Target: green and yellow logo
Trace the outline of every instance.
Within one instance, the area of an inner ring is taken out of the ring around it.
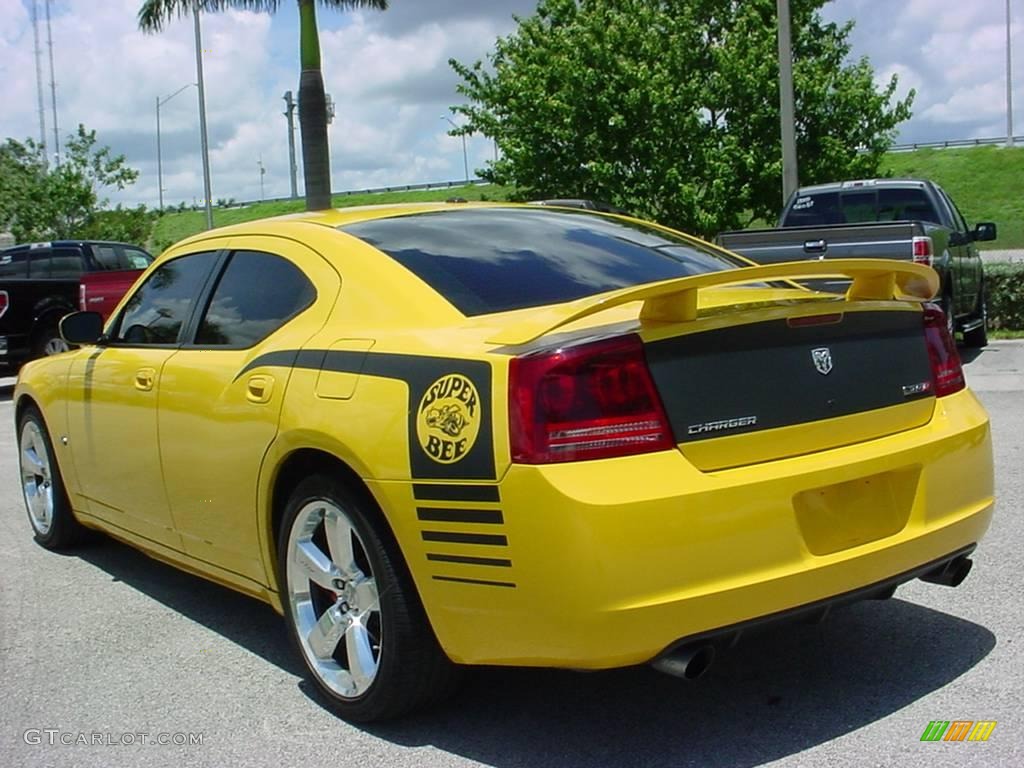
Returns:
[[[452,464],[464,458],[472,448],[478,436],[481,420],[479,397],[474,384],[466,377],[460,374],[449,374],[435,381],[426,391],[421,400],[417,414],[417,436],[424,451],[433,461],[444,464]]]
[[[930,721],[921,737],[920,741],[954,741],[958,742],[967,741],[988,741],[998,721]]]

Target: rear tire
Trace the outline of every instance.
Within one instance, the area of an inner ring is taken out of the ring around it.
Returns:
[[[40,412],[34,407],[29,407],[21,417],[18,427],[19,472],[24,499],[35,541],[47,549],[56,550],[68,548],[79,542],[85,530],[75,518],[67,495],[47,428]]]
[[[975,319],[981,319],[981,325],[973,330],[963,332],[964,346],[974,348],[981,348],[987,346],[988,342],[987,331],[987,319],[988,315],[987,304],[987,291],[983,283],[979,292],[978,303]]]
[[[343,719],[366,723],[396,717],[451,695],[457,685],[459,670],[446,656],[434,635],[394,538],[377,517],[372,500],[354,492],[333,477],[319,473],[301,481],[288,499],[279,535],[278,558],[286,623],[291,637],[322,696]]]

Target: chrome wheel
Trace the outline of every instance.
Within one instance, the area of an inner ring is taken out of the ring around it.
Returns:
[[[25,420],[21,435],[19,459],[23,492],[31,523],[37,533],[44,536],[49,533],[54,517],[54,496],[52,472],[49,451],[39,426],[34,420]]]
[[[45,343],[43,349],[44,354],[48,356],[58,354],[69,351],[70,347],[64,339],[58,336],[47,339]]]
[[[328,500],[314,500],[300,508],[290,528],[287,549],[287,573],[288,603],[300,647],[309,667],[329,690],[345,699],[359,698],[369,690],[377,676],[381,661],[382,636],[381,617],[377,585],[364,542],[344,510]]]

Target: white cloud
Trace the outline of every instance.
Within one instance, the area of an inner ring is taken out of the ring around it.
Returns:
[[[335,190],[462,178],[462,141],[446,135],[447,125],[438,118],[460,99],[448,58],[469,62],[485,57],[497,36],[513,30],[512,13],[529,14],[534,0],[430,0],[393,0],[389,12],[320,13],[325,85],[337,103],[337,117],[329,130]],[[834,0],[823,7],[829,20],[856,19],[852,56],[869,55],[881,83],[894,73],[900,77],[900,94],[916,89],[915,118],[903,127],[902,141],[920,141],[996,135],[1005,129],[1005,32],[1003,0],[952,3],[948,0],[907,0],[898,4],[869,0]],[[54,0],[53,31],[60,126],[65,135],[80,122],[98,130],[100,139],[142,172],[135,186],[115,200],[156,203],[155,100],[195,80],[192,20],[175,20],[162,34],[142,35],[135,26],[139,0]],[[286,124],[281,97],[285,90],[298,90],[297,17],[292,3],[283,3],[277,16],[230,11],[202,17],[214,198],[256,199],[259,195],[258,159],[263,156],[267,197],[289,194]],[[39,136],[32,32],[25,0],[0,1],[0,136]],[[195,91],[190,87],[162,108],[165,198],[171,202],[203,197]],[[1024,131],[1024,8],[1013,26],[1018,133]],[[467,141],[471,171],[493,157],[493,145],[481,136]],[[53,135],[46,90],[47,141]]]

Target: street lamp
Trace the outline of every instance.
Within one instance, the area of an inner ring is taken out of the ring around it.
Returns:
[[[1006,98],[1007,108],[1007,147],[1014,147],[1013,122],[1012,87],[1012,68],[1011,45],[1011,23],[1010,0],[1006,0],[1006,72],[1007,84],[1006,88],[1007,92]]]
[[[156,104],[157,148],[158,172],[159,209],[162,213],[164,206],[163,200],[162,169],[161,134],[161,127],[160,112],[161,106],[169,101],[189,87],[196,85],[195,83],[188,83],[164,98],[156,97]]]
[[[203,71],[201,34],[199,10],[199,5],[195,4],[193,9],[197,78],[200,130],[204,181],[205,205],[207,229],[213,229],[212,199],[206,113],[204,80]]]
[[[466,184],[469,184],[468,156],[467,151],[466,138],[465,133],[461,133],[464,162],[464,171]],[[439,118],[448,122],[456,131],[460,131],[460,127],[448,117],[443,115]]]

